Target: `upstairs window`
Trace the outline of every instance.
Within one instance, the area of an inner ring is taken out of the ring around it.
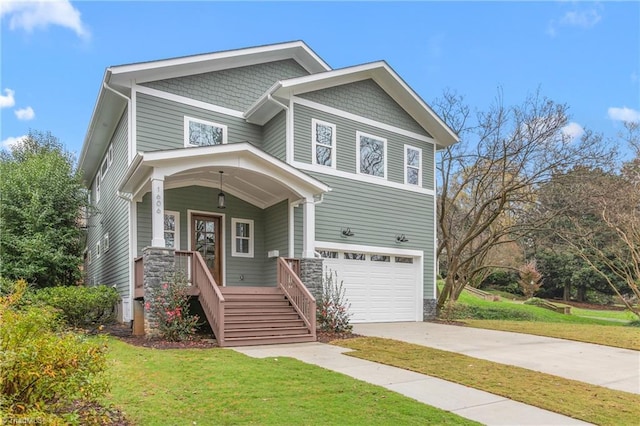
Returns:
[[[210,146],[223,144],[227,144],[227,126],[219,124],[185,116],[184,121],[184,143],[185,147],[200,146]]]
[[[102,173],[98,172],[95,179],[95,192],[96,190],[95,199],[95,200],[97,204],[100,200],[101,184],[101,174]]]
[[[312,134],[313,164],[336,168],[336,126],[332,124],[313,119],[312,120]]]
[[[233,231],[232,256],[241,257],[254,257],[254,224],[253,220],[233,218],[231,224]]]
[[[387,154],[386,145],[386,139],[356,131],[357,142],[356,157],[358,173],[369,175],[386,179],[387,166],[386,161]]]
[[[422,149],[406,145],[405,146],[404,160],[405,164],[405,184],[421,186],[422,182]]]
[[[109,235],[107,232],[103,237],[103,246],[102,248],[103,252],[107,252],[108,251],[110,246]]]
[[[101,165],[100,172],[101,176],[104,177],[110,168],[112,164],[113,160],[113,146],[110,144],[108,148],[102,163]]]

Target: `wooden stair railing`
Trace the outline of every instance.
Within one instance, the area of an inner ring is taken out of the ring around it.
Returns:
[[[279,257],[277,264],[277,282],[278,286],[284,293],[290,302],[304,322],[315,341],[316,335],[316,301],[314,297],[302,282],[299,277],[294,271],[287,259]]]
[[[176,251],[176,269],[182,269],[190,282],[199,290],[199,301],[201,305],[218,343],[221,348],[225,344],[224,328],[225,300],[220,290],[204,260],[199,252],[181,251]]]

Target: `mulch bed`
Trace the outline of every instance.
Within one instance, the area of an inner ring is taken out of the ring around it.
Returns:
[[[193,340],[187,341],[177,342],[155,339],[149,339],[143,336],[133,336],[131,328],[124,324],[113,324],[104,327],[100,332],[102,334],[107,334],[118,338],[123,341],[132,345],[143,347],[158,349],[208,349],[218,346],[214,336],[209,334],[197,334]],[[360,335],[348,332],[342,333],[329,332],[317,330],[317,341],[323,343],[328,343],[332,341],[362,337]]]

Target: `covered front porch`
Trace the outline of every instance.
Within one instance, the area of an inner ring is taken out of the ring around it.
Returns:
[[[220,345],[233,345],[233,335],[241,334],[248,338],[250,328],[263,337],[262,342],[281,342],[281,338],[266,339],[268,330],[257,330],[257,321],[274,328],[296,328],[296,334],[302,321],[305,329],[305,338],[315,338],[315,303],[311,289],[321,287],[322,275],[316,264],[322,261],[314,258],[315,222],[315,205],[330,188],[247,143],[242,143],[137,154],[121,188],[121,194],[130,200],[131,213],[135,220],[133,276],[131,292],[134,299],[134,329],[139,333],[152,331],[153,321],[140,301],[170,273],[181,270],[191,283],[192,295],[198,298]],[[229,310],[248,321],[253,317],[254,324],[239,324],[230,320],[233,316]],[[230,323],[245,330],[241,333],[230,331]],[[315,271],[315,275],[305,274],[306,270]],[[285,324],[285,317],[295,322]],[[270,312],[281,314],[264,317]]]

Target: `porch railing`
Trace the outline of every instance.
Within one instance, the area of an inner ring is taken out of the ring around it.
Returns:
[[[224,297],[221,292],[202,256],[199,252],[185,251],[175,251],[176,260],[175,267],[176,272],[182,272],[189,282],[199,290],[199,301],[220,346],[224,346],[225,339],[224,334],[224,323],[225,301]]]
[[[144,278],[143,257],[141,256],[134,259],[134,297],[135,299],[144,297]]]
[[[300,276],[300,259],[294,258],[283,258],[287,264],[288,264],[298,277]]]
[[[292,259],[287,259],[280,257],[277,264],[277,278],[278,286],[284,293],[305,323],[314,338],[316,337],[316,300],[299,278],[299,276],[294,270],[289,261]],[[297,264],[299,269],[299,261]]]

